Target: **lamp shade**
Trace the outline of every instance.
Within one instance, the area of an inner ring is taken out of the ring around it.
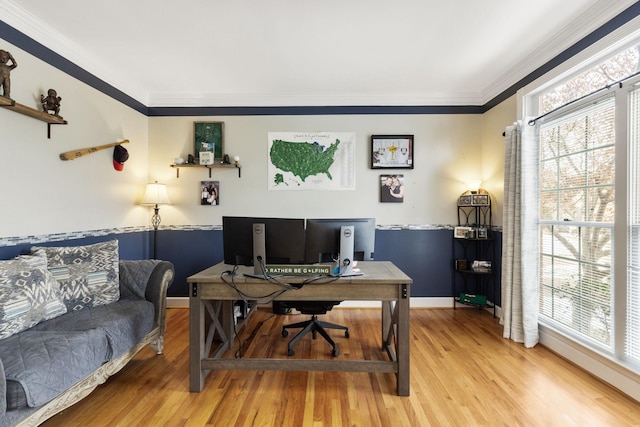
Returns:
[[[165,184],[159,184],[156,182],[147,184],[144,196],[141,204],[155,205],[164,204],[171,204],[170,200],[167,193]]]

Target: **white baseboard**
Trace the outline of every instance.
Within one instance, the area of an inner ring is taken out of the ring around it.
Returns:
[[[604,355],[600,354],[577,343],[560,334],[550,327],[543,325],[539,325],[539,343],[553,352],[566,359],[635,400],[640,402],[640,376],[608,358]]]
[[[453,297],[412,297],[410,301],[411,308],[453,308]],[[380,307],[380,301],[345,301],[340,304],[339,308],[373,308]],[[167,297],[167,304],[168,308],[189,308],[189,297]],[[455,307],[464,308],[475,308],[475,307],[459,304]],[[499,318],[500,307],[497,307],[496,314]],[[492,312],[493,308],[488,308],[487,310]]]
[[[167,297],[167,307],[170,308],[188,308],[189,306],[189,297]]]

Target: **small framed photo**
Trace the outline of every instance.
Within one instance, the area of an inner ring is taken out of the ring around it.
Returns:
[[[471,206],[472,204],[472,197],[469,193],[469,195],[461,195],[459,198],[458,205],[461,206]]]
[[[470,238],[470,236],[473,232],[473,228],[472,227],[462,226],[458,226],[454,228],[454,238],[458,238],[463,239]]]
[[[469,269],[468,262],[466,259],[459,259],[455,260],[455,269],[459,271],[464,271]]]
[[[479,227],[477,230],[477,238],[480,239],[487,239],[488,237],[488,229],[485,227]]]
[[[380,202],[384,203],[388,202],[395,203],[403,203],[405,193],[404,180],[403,175],[380,175]]]
[[[220,203],[220,188],[219,181],[201,181],[200,188],[201,201],[201,205],[208,206],[218,206]]]
[[[203,151],[199,152],[199,164],[202,165],[210,165],[214,164],[214,153],[209,151]]]
[[[371,169],[395,168],[414,169],[413,149],[414,143],[414,135],[371,135]]]
[[[200,159],[199,164],[213,164],[215,160],[220,160],[222,160],[224,151],[223,150],[223,128],[224,122],[194,122],[194,156]],[[214,160],[210,163],[203,163],[203,159],[201,157],[205,157],[204,161],[209,161],[212,157]],[[212,155],[201,156],[201,153],[206,153],[208,152],[212,153]]]
[[[472,205],[483,206],[487,206],[490,204],[489,201],[489,195],[487,194],[473,194],[472,197]]]

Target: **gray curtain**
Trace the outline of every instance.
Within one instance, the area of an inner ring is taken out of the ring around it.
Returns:
[[[538,166],[538,126],[523,126],[518,122],[507,128],[505,132],[504,196],[503,219],[502,280],[501,289],[503,337],[520,343],[524,343],[525,347],[534,347],[538,342],[538,235],[537,226],[538,204],[537,176]]]

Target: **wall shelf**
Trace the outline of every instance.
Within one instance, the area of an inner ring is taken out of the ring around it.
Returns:
[[[171,167],[176,169],[176,177],[179,178],[179,172],[180,168],[207,168],[209,171],[209,178],[213,177],[211,171],[213,169],[238,169],[238,177],[241,178],[241,167],[231,164],[214,164],[210,165],[188,164],[182,164],[178,165],[176,164],[172,164]]]
[[[37,110],[16,102],[12,99],[0,96],[0,106],[16,112],[47,123],[47,137],[50,138],[51,130],[51,125],[65,125],[69,123],[61,117],[50,114],[49,113]]]

